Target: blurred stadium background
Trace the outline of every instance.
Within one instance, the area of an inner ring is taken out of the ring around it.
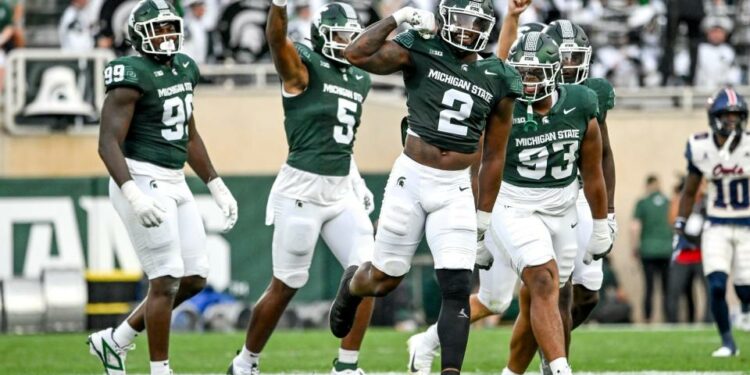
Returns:
[[[107,199],[107,173],[96,152],[99,109],[104,96],[101,70],[109,59],[132,52],[125,41],[126,19],[136,0],[0,0],[0,43],[3,48],[0,153],[0,331],[9,334],[91,331],[117,323],[145,292],[138,264],[124,228]],[[634,205],[643,194],[646,175],[660,176],[663,192],[669,196],[685,169],[683,153],[688,134],[708,129],[704,100],[723,85],[733,85],[742,94],[750,96],[750,0],[535,0],[520,22],[545,22],[566,17],[584,26],[594,43],[593,76],[608,78],[617,88],[617,104],[607,120],[617,168],[617,210],[620,233],[610,260],[610,284],[605,290],[598,322],[643,323],[643,269],[628,236]],[[275,174],[287,155],[278,81],[263,38],[267,0],[175,0],[185,17],[186,51],[201,63],[202,81],[195,99],[196,119],[216,166],[240,203],[240,220],[232,233],[220,234],[221,215],[197,178],[190,181],[204,217],[209,237],[212,272],[209,281],[215,293],[203,295],[177,312],[173,323],[179,329],[229,331],[244,327],[252,303],[260,296],[271,275],[271,228],[263,225],[267,195]],[[375,90],[367,100],[355,150],[356,160],[376,199],[381,198],[388,171],[401,149],[399,125],[406,108],[399,76],[375,77]],[[379,304],[373,324],[408,330],[434,321],[440,304],[428,251],[423,244],[418,261],[401,291]],[[297,328],[324,327],[329,300],[334,296],[341,270],[334,258],[319,243],[309,282],[300,293],[280,325]],[[350,0],[368,25],[406,4],[433,10],[433,0]],[[302,41],[309,33],[310,15],[326,0],[290,0],[290,36]],[[697,321],[703,321],[706,302],[702,283],[695,279]],[[10,357],[16,338],[0,335],[0,364]],[[653,322],[664,322],[663,306],[657,302]],[[504,0],[494,1],[499,21],[507,5]],[[704,328],[704,334],[715,341],[712,328]],[[679,321],[686,322],[688,313],[682,307]],[[730,296],[730,308],[737,312],[737,301]],[[507,335],[505,341],[491,345],[506,349]],[[515,311],[511,308],[504,321],[509,322]],[[1,373],[16,373],[11,366]],[[665,296],[657,289],[657,301]],[[242,340],[232,335],[235,345]]]

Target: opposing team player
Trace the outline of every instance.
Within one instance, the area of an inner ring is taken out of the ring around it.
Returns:
[[[678,216],[675,221],[675,230],[678,236],[678,244],[686,241],[685,230],[686,219],[692,210],[696,194],[703,178],[707,178],[708,186],[706,225],[702,234],[701,245],[704,271],[709,288],[711,308],[722,340],[722,346],[711,354],[715,357],[727,357],[739,355],[739,350],[732,336],[726,297],[728,274],[732,272],[735,292],[744,306],[750,303],[750,133],[745,132],[748,116],[748,105],[744,98],[732,89],[728,88],[719,91],[709,101],[708,116],[710,131],[695,133],[689,138],[685,154],[688,164],[688,173],[680,201]]]
[[[182,22],[171,5],[163,0],[144,0],[136,5],[129,18],[128,37],[139,55],[119,58],[109,63],[103,73],[107,94],[103,105],[99,144],[99,153],[111,176],[109,187],[110,200],[124,223],[144,271],[149,280],[149,289],[145,301],[116,329],[110,328],[90,335],[88,341],[90,352],[99,358],[108,374],[125,374],[126,355],[138,333],[147,330],[152,374],[171,374],[168,357],[171,310],[185,300],[198,293],[205,284],[208,273],[208,262],[203,222],[182,170],[186,161],[207,186],[226,218],[225,230],[231,229],[237,220],[237,203],[212,165],[193,116],[193,95],[200,75],[195,62],[179,51],[182,44]]]
[[[521,94],[521,85],[517,72],[496,58],[479,59],[477,53],[484,49],[495,21],[492,1],[442,0],[439,5],[439,36],[434,37],[435,19],[432,13],[407,7],[373,25],[345,50],[345,56],[354,64],[376,74],[388,74],[402,70],[407,93],[408,132],[403,153],[395,162],[387,184],[376,237],[374,261],[363,264],[356,272],[345,273],[330,313],[331,330],[338,337],[346,335],[352,324],[354,312],[363,296],[383,296],[395,288],[410,268],[413,255],[420,240],[425,234],[433,255],[437,278],[441,289],[442,303],[437,331],[442,345],[442,374],[459,374],[462,365],[469,330],[471,277],[477,250],[477,235],[483,236],[499,187],[514,100]],[[476,211],[468,168],[481,156],[482,161],[478,179],[479,193]],[[413,29],[400,34],[392,41],[385,38],[402,23],[409,23]],[[484,133],[484,153],[477,152],[481,134]]]
[[[576,229],[577,224],[576,201],[579,193],[578,172],[580,168],[585,196],[590,203],[593,219],[593,231],[587,246],[586,262],[603,257],[611,248],[612,241],[607,223],[607,195],[601,166],[602,144],[597,118],[598,104],[595,92],[581,85],[557,85],[560,68],[560,56],[557,44],[545,33],[529,32],[517,40],[511,49],[508,63],[518,69],[524,83],[524,96],[515,108],[512,131],[509,142],[503,184],[492,214],[491,226],[485,239],[486,247],[504,249],[523,283],[520,293],[520,309],[511,340],[511,355],[504,374],[520,374],[526,370],[538,345],[546,358],[550,359],[550,368],[554,374],[571,373],[566,356],[566,341],[563,317],[558,310],[559,288],[567,283],[571,275],[578,247]]]
[[[244,346],[229,366],[229,374],[259,374],[259,356],[287,305],[296,293],[307,281],[316,243],[320,235],[341,264],[352,273],[363,261],[372,260],[373,230],[366,207],[372,208],[372,196],[364,185],[352,157],[352,148],[362,111],[362,105],[371,87],[369,74],[349,64],[342,56],[342,50],[362,31],[355,11],[349,4],[331,3],[320,9],[311,27],[313,49],[301,44],[294,44],[287,38],[287,13],[285,0],[275,0],[269,11],[266,34],[275,66],[282,80],[282,92],[286,134],[289,145],[289,155],[274,183],[269,197],[266,223],[274,225],[272,250],[273,276],[265,292],[255,306],[248,328]],[[355,329],[342,342],[331,374],[363,374],[357,366],[359,350],[372,310],[372,298],[361,305]]]

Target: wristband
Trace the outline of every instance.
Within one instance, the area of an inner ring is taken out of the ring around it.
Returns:
[[[674,229],[680,231],[684,231],[685,226],[686,222],[686,218],[681,216],[675,218]]]

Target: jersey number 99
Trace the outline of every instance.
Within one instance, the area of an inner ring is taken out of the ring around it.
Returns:
[[[172,97],[164,101],[163,106],[163,110],[162,123],[167,127],[161,131],[162,137],[168,141],[172,141],[181,140],[188,132],[189,121],[191,117],[193,108],[193,94],[187,94],[184,99],[177,97]]]

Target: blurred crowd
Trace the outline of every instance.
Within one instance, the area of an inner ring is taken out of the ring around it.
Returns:
[[[712,89],[727,85],[746,85],[750,83],[750,0],[534,0],[531,9],[522,15],[521,23],[534,22],[548,22],[562,18],[567,18],[585,28],[593,42],[592,76],[608,78],[616,87],[695,86]],[[66,50],[84,51],[94,48],[112,48],[118,55],[132,53],[127,43],[127,16],[137,0],[0,0],[0,45],[3,51],[26,45],[30,47],[60,47]],[[270,2],[266,0],[172,0],[184,17],[185,44],[184,51],[202,64],[249,63],[269,60],[264,35],[266,12]],[[368,25],[407,5],[432,10],[436,8],[437,0],[341,0],[351,3],[358,11],[363,24]],[[289,33],[294,40],[304,42],[308,39],[312,14],[328,0],[289,0],[288,10],[290,14]],[[494,0],[500,29],[508,0]]]

